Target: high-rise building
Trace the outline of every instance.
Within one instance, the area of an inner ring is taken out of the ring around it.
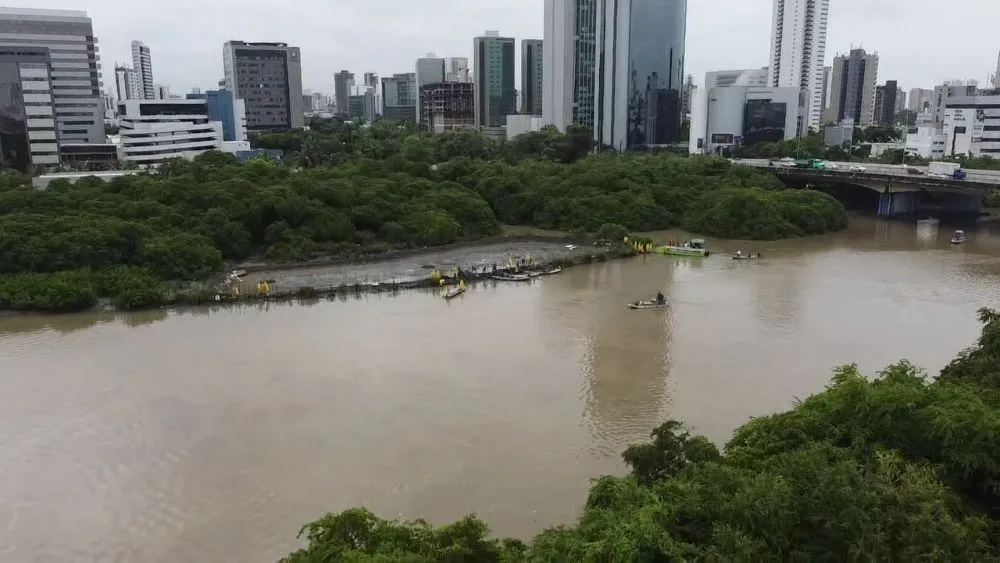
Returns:
[[[465,83],[470,82],[469,65],[469,60],[465,57],[453,57],[446,59],[445,78],[445,82],[461,82]]]
[[[918,112],[918,113],[930,110],[933,104],[934,90],[932,89],[914,88],[909,91],[906,109]]]
[[[564,131],[568,125],[575,124],[590,129],[594,129],[594,115],[597,68],[597,53],[596,49],[598,0],[545,0],[544,10],[543,59],[543,123]]]
[[[832,66],[826,66],[823,70],[822,93],[822,110],[821,115],[825,114],[830,105],[832,90],[831,84],[832,76]]]
[[[137,73],[134,69],[125,66],[115,65],[116,89],[116,93],[119,101],[134,99],[143,99],[143,95],[142,86]]]
[[[363,75],[364,85],[367,91],[366,95],[370,94],[372,103],[374,104],[366,114],[372,116],[367,120],[372,121],[376,118],[374,117],[382,114],[381,89],[379,75],[375,73],[368,72]]]
[[[1000,53],[998,53],[997,67],[994,76],[994,84],[993,82],[994,88],[1000,89]]]
[[[141,86],[143,94],[143,99],[155,99],[155,85],[153,79],[150,50],[143,42],[133,40],[131,44],[133,67],[138,76]]]
[[[9,167],[29,174],[33,167],[57,165],[60,161],[59,144],[51,86],[51,60],[49,48],[40,46],[12,46],[0,48],[0,91],[4,92],[0,106],[0,169]]]
[[[897,81],[886,81],[884,85],[877,86],[875,91],[874,112],[873,122],[882,125],[891,125],[895,123],[895,119],[897,100],[898,85]]]
[[[483,36],[474,38],[475,99],[476,127],[503,127],[506,123],[506,116],[516,113],[515,60],[515,46],[513,38],[501,37],[497,31],[487,31]]]
[[[350,111],[349,106],[349,100],[355,85],[355,78],[354,74],[347,70],[342,70],[334,75],[334,91],[336,108],[336,112],[341,115],[348,115]]]
[[[301,56],[299,47],[290,47],[285,43],[250,43],[233,40],[224,45],[225,89],[233,93],[234,98],[243,99],[246,107],[247,128],[251,132],[276,129],[290,129],[301,128],[304,124],[304,112],[302,106]]]
[[[543,73],[543,40],[533,39],[526,39],[521,41],[521,113],[524,114],[541,116],[543,112],[543,90],[544,86]]]
[[[416,59],[415,67],[416,89],[417,94],[414,105],[417,122],[421,123],[424,116],[422,109],[423,105],[420,98],[423,92],[423,86],[431,84],[437,84],[445,81],[445,59],[437,57],[432,53],[429,53],[424,57]]]
[[[416,122],[415,107],[417,97],[416,86],[416,73],[405,73],[403,74],[395,74],[391,77],[382,78],[382,95],[383,107],[382,111],[383,117],[387,120],[398,122],[405,121]]]
[[[897,86],[894,112],[898,114],[906,109],[906,92],[902,88]]]
[[[91,20],[85,11],[12,8],[0,8],[0,46],[48,47],[50,56],[52,96],[59,142],[103,143],[105,139],[103,120],[104,111],[101,96],[102,83],[100,58]]]
[[[852,120],[857,125],[871,125],[875,120],[875,95],[879,58],[877,54],[869,54],[863,49],[857,48],[852,50],[846,55],[838,55],[834,58],[831,83],[832,90],[831,102],[825,122],[839,123],[845,120]]]
[[[681,121],[681,90],[683,86],[687,0],[604,0],[597,16],[597,40],[596,47],[598,66],[595,112],[595,138],[599,145],[609,145],[619,150],[677,143],[680,139]]]
[[[771,87],[798,87],[803,93],[799,132],[803,134],[810,129],[819,129],[823,103],[822,87],[830,0],[773,0],[769,81]]]
[[[154,95],[153,99],[158,100],[164,100],[169,99],[172,97],[169,90],[169,86],[162,84],[156,84],[154,87]]]
[[[426,124],[428,131],[435,133],[466,128],[476,127],[476,105],[475,101],[476,91],[474,84],[470,83],[450,82],[441,82],[424,85],[421,89],[421,122]]]
[[[692,107],[692,100],[696,87],[693,80],[693,75],[688,74],[686,78],[683,86],[681,102],[681,107],[682,119],[688,119],[690,115]]]

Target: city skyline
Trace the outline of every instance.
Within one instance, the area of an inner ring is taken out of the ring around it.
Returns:
[[[342,0],[335,6],[316,0],[303,0],[277,13],[259,0],[244,0],[237,11],[229,0],[213,4],[183,0],[170,4],[138,5],[120,0],[7,0],[10,7],[88,10],[101,49],[105,90],[114,91],[113,62],[131,60],[131,40],[140,39],[154,52],[155,82],[169,85],[172,92],[185,93],[193,87],[212,88],[222,76],[221,46],[229,39],[268,42],[286,42],[302,48],[303,88],[333,94],[333,74],[344,68],[356,73],[374,72],[384,76],[413,71],[414,60],[432,51],[443,57],[472,57],[472,38],[492,28],[515,40],[543,38],[543,12],[541,0],[512,0],[501,5],[475,5],[459,0],[435,0],[439,8],[449,18],[428,18],[426,10],[399,0]],[[830,66],[833,53],[859,46],[881,54],[880,73],[897,79],[903,88],[930,87],[953,78],[977,79],[983,85],[996,67],[998,46],[989,23],[1000,17],[1000,4],[957,0],[948,7],[955,13],[977,13],[977,17],[960,29],[944,30],[922,8],[924,0],[912,0],[905,11],[889,0],[837,0],[831,3],[826,62]],[[706,71],[767,66],[773,0],[718,0],[712,3],[692,2],[688,9],[685,71],[700,83]],[[938,47],[941,42],[910,42],[907,38],[943,34],[944,44],[962,45],[960,54]],[[376,39],[375,27],[394,37],[390,44]],[[520,56],[516,73],[520,83]],[[191,19],[192,11],[203,15]],[[886,30],[901,30],[895,36]]]

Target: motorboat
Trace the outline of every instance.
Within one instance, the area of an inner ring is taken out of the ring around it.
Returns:
[[[628,303],[627,307],[631,309],[641,309],[661,308],[669,306],[667,301],[659,302],[654,299],[650,300],[643,300],[632,303]]]
[[[963,230],[956,230],[953,235],[951,239],[951,244],[962,244],[966,242],[966,238],[965,234]]]
[[[504,281],[520,282],[529,281],[532,279],[530,275],[524,274],[497,273],[490,276],[493,280]]]
[[[757,260],[762,259],[762,255],[759,253],[751,253],[745,254],[741,253],[737,253],[732,256],[732,260]]]
[[[654,251],[659,254],[685,256],[704,257],[708,256],[710,253],[706,247],[704,239],[692,239],[680,244],[673,244],[656,247]]]

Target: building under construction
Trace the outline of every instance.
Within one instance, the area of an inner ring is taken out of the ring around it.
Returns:
[[[423,85],[421,89],[420,97],[421,107],[421,123],[427,124],[428,131],[436,133],[457,129],[475,127],[475,92],[473,83],[448,82]]]

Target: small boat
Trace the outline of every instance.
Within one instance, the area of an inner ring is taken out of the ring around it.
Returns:
[[[645,300],[639,301],[632,303],[628,303],[627,307],[631,309],[639,309],[662,308],[668,306],[668,302],[659,303],[655,300]]]
[[[495,274],[491,275],[492,279],[500,281],[511,281],[516,282],[531,281],[531,276],[524,274]]]
[[[571,251],[576,249],[578,245],[568,244],[564,246],[566,249]]]
[[[757,260],[762,259],[762,255],[758,253],[752,253],[748,254],[734,254],[732,257],[733,260]]]
[[[966,238],[965,234],[963,230],[956,230],[953,235],[951,239],[951,244],[962,244],[966,242]]]
[[[561,267],[556,267],[540,272],[539,271],[539,275],[545,276],[559,274],[557,273],[561,273],[562,269]]]
[[[666,245],[657,247],[653,250],[658,254],[685,256],[706,257],[711,253],[706,247],[704,239],[693,239],[684,243],[677,245]]]
[[[237,278],[241,278],[247,275],[247,270],[239,269],[235,270],[234,270],[229,274],[233,277]]]
[[[442,296],[445,300],[449,300],[454,298],[466,292],[466,286],[460,286],[455,289],[443,292]]]

